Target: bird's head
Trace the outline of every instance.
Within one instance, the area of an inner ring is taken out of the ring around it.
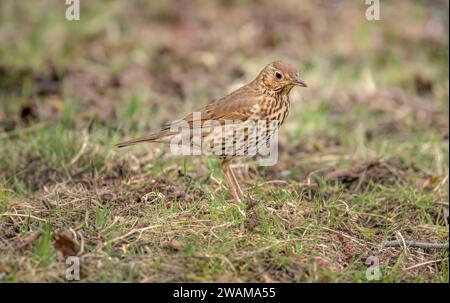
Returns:
[[[266,66],[260,73],[255,80],[256,84],[264,89],[268,91],[281,93],[286,92],[288,93],[292,87],[297,86],[303,87],[307,87],[306,83],[300,78],[298,70],[292,65],[288,63],[281,61],[274,61]]]

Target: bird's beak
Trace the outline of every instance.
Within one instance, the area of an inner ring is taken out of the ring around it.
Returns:
[[[298,78],[299,79],[294,80],[295,85],[297,85],[301,87],[308,87],[307,85],[302,79]]]

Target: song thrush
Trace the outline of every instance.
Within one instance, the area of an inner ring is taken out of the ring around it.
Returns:
[[[275,61],[265,66],[253,81],[222,98],[187,116],[139,138],[119,143],[115,146],[123,147],[143,142],[168,143],[179,141],[184,130],[188,130],[188,144],[191,148],[214,150],[214,154],[221,160],[221,167],[227,179],[229,186],[236,201],[241,201],[244,195],[230,165],[231,160],[241,156],[254,155],[255,151],[273,137],[273,131],[268,127],[262,135],[248,126],[255,125],[255,122],[274,125],[277,129],[285,120],[288,114],[290,102],[289,97],[291,89],[295,86],[307,87],[306,83],[300,79],[298,71],[292,65],[282,61]],[[237,133],[239,129],[243,129],[243,135],[238,141]],[[195,131],[199,131],[200,142],[195,140]]]

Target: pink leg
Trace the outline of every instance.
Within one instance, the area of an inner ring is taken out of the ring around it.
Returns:
[[[229,166],[229,161],[225,159],[222,163],[222,170],[223,170],[228,182],[229,186],[234,198],[237,202],[241,202],[242,195],[242,191],[237,183],[234,175],[230,167]]]
[[[244,197],[244,194],[236,178],[232,168],[230,166],[229,168],[230,174],[232,178],[238,193],[241,197]]]

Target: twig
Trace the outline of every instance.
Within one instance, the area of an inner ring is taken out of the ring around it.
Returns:
[[[278,185],[289,185],[289,182],[284,180],[268,180],[270,181],[266,181],[259,184],[260,186],[273,184]]]
[[[84,253],[84,237],[81,231],[79,232],[78,233],[80,237],[80,249],[77,255],[80,256]]]
[[[449,207],[449,203],[447,202],[434,201],[434,203],[448,207]]]
[[[109,225],[104,229],[101,231],[104,233],[113,227],[117,222],[121,220],[121,217],[117,216],[115,216],[112,223]]]
[[[342,236],[358,244],[363,246],[364,244],[360,242],[354,238],[342,232],[338,231],[325,227],[323,227],[323,229],[334,233]]]
[[[410,270],[416,268],[426,265],[427,265],[440,262],[446,260],[446,258],[442,258],[444,259],[434,260],[428,261],[414,265],[404,269],[404,271]]]
[[[406,241],[403,243],[403,241],[394,240],[392,241],[388,241],[384,243],[384,247],[399,247],[404,245],[405,242],[407,246],[424,249],[430,248],[437,249],[448,249],[450,244],[446,243],[436,243],[424,242],[410,241]]]
[[[72,166],[77,162],[84,152],[88,144],[88,137],[89,136],[85,135],[81,149],[79,151],[71,161],[70,164],[70,166]]]
[[[406,241],[404,237],[403,236],[400,231],[397,231],[396,233],[400,239],[402,241],[399,241],[401,244],[406,250],[407,251],[409,252],[409,249],[406,243]]]
[[[47,222],[47,220],[42,218],[37,217],[32,215],[25,214],[11,213],[2,213],[0,216],[7,216],[12,217],[16,216],[19,217],[23,217],[27,218],[29,217],[38,220],[38,221]]]
[[[111,244],[118,241],[123,239],[133,234],[138,232],[141,234],[145,231],[151,229],[157,228],[161,226],[162,225],[151,225],[149,226],[137,229],[133,229],[125,234],[117,237],[106,242],[110,244]]]

